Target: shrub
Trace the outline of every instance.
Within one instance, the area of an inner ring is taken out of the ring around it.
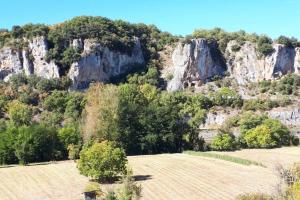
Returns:
[[[263,36],[259,37],[259,38],[257,42],[257,48],[258,52],[264,56],[266,56],[274,51],[272,44],[272,39],[266,36]]]
[[[67,102],[67,92],[63,91],[54,90],[51,95],[50,95],[44,100],[43,105],[44,109],[48,110],[49,111],[55,111],[60,113],[64,113]]]
[[[240,96],[234,91],[226,87],[222,87],[222,88],[213,94],[211,96],[212,101],[214,105],[223,106],[240,107],[242,106],[243,102]]]
[[[243,110],[250,110],[254,111],[259,110],[269,110],[275,107],[277,107],[279,106],[278,102],[270,100],[253,99],[249,99],[251,100],[245,100],[243,106]]]
[[[255,128],[249,131],[244,135],[244,139],[248,147],[253,148],[270,148],[275,147],[277,146],[276,141],[272,138],[272,134],[270,129],[268,126],[264,125],[260,125]]]
[[[291,143],[292,137],[287,127],[282,124],[277,120],[269,119],[265,119],[262,123],[262,124],[255,127],[245,133],[243,137],[248,147],[253,148],[269,148],[278,147],[284,145],[288,145]]]
[[[8,103],[7,107],[9,117],[12,122],[17,125],[26,125],[30,124],[32,117],[32,111],[31,107],[16,100],[13,101]]]
[[[0,131],[0,164],[13,164],[17,162],[17,157],[16,157],[14,152],[15,148],[14,149],[14,144],[16,137],[16,133],[17,131],[15,127],[10,127],[6,130]]]
[[[225,132],[222,132],[213,138],[211,145],[211,146],[213,150],[224,151],[232,150],[236,149],[236,145],[235,136],[233,134]]]
[[[248,130],[252,129],[261,124],[266,118],[267,120],[267,116],[263,115],[258,115],[252,112],[245,112],[240,118],[238,124],[240,125],[240,129],[241,133],[242,134],[246,133]]]
[[[32,162],[37,162],[54,160],[63,158],[62,148],[58,140],[56,130],[52,128],[46,127],[39,125],[32,125],[30,126],[21,126],[17,131],[17,137],[14,145],[15,149],[15,153],[21,164],[26,164]]]
[[[277,40],[275,41],[279,44],[282,44],[288,47],[293,48],[294,44],[293,40],[285,36],[279,36]]]
[[[81,142],[81,137],[79,132],[76,126],[69,125],[69,126],[64,127],[59,130],[58,133],[58,137],[61,143],[64,144],[65,148],[69,148],[67,147],[72,144],[75,145],[80,144]]]
[[[116,147],[115,143],[106,141],[99,143],[94,143],[91,147],[87,147],[82,150],[80,154],[80,159],[77,166],[81,174],[100,181],[110,181],[117,177],[117,176],[126,172],[126,165],[127,161],[126,156],[123,149]]]

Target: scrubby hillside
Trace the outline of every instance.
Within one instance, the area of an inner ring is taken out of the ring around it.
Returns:
[[[125,150],[128,155],[161,153],[166,152],[180,152],[185,149],[206,150],[212,148],[218,150],[230,150],[240,148],[270,148],[288,145],[297,145],[300,125],[299,92],[300,88],[299,61],[299,42],[295,39],[282,36],[274,41],[267,37],[243,32],[227,33],[220,29],[195,31],[192,36],[178,37],[161,31],[152,25],[132,24],[118,20],[114,21],[100,17],[88,17],[82,16],[53,26],[28,24],[23,26],[14,26],[11,31],[5,30],[0,31],[0,86],[0,163],[6,164],[78,158],[81,148],[92,140],[107,140],[114,141]]]

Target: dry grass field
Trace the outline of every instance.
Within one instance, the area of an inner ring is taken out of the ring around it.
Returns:
[[[132,156],[128,158],[130,166],[132,167],[138,181],[143,187],[143,199],[150,200],[180,200],[187,199],[191,200],[195,199],[212,200],[229,200],[242,193],[255,192],[257,191],[271,193],[275,192],[277,188],[278,179],[273,169],[278,163],[285,165],[300,161],[300,147],[290,147],[270,150],[245,150],[233,152],[222,152],[222,154],[228,154],[261,162],[265,167],[251,165],[247,166],[227,161],[220,160],[212,158],[182,154],[167,154],[143,156]],[[25,166],[19,166],[4,168],[0,168],[0,200],[76,200],[82,198],[81,193],[88,179],[79,174],[73,161],[65,161],[54,164],[37,165],[24,167]],[[104,186],[109,188],[114,186]]]

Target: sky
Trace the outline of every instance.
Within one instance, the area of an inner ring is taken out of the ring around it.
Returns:
[[[22,25],[28,23],[37,23],[52,24],[59,23],[77,16],[85,15],[92,16],[101,16],[113,19],[120,19],[135,23],[140,23],[153,24],[162,30],[177,35],[184,35],[191,34],[195,29],[199,28],[210,29],[218,27],[231,32],[233,31],[244,30],[250,33],[266,34],[273,38],[283,35],[296,37],[300,39],[300,0],[1,0],[0,24],[0,28],[6,28],[10,29],[13,25]]]

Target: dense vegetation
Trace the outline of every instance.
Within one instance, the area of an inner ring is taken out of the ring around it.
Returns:
[[[79,158],[80,152],[88,158],[94,147],[106,141],[115,148],[123,149],[127,155],[164,153],[162,152],[180,152],[185,149],[200,150],[205,150],[207,146],[199,135],[199,125],[205,122],[207,112],[220,108],[231,108],[255,111],[264,111],[280,106],[290,104],[289,100],[283,101],[259,99],[243,100],[229,82],[223,84],[217,77],[214,82],[217,87],[204,94],[194,93],[188,90],[181,92],[169,93],[162,90],[162,83],[159,72],[161,64],[157,53],[167,45],[171,45],[180,38],[167,33],[162,32],[153,25],[132,24],[119,20],[115,21],[100,17],[91,17],[83,16],[74,18],[61,24],[50,26],[39,24],[29,24],[22,26],[14,26],[11,31],[5,30],[0,30],[0,47],[7,45],[17,48],[26,47],[27,43],[24,38],[30,39],[37,36],[42,36],[47,39],[50,49],[45,59],[54,60],[61,68],[62,75],[68,69],[71,63],[79,59],[82,48],[74,49],[71,45],[74,39],[83,40],[92,39],[108,47],[112,50],[130,54],[134,45],[135,39],[139,38],[147,65],[137,67],[126,76],[114,77],[110,80],[112,84],[103,84],[95,83],[85,92],[72,92],[68,91],[71,81],[65,77],[49,80],[33,76],[26,76],[22,74],[11,76],[9,83],[0,82],[0,164],[36,162],[63,159],[74,159]],[[246,117],[238,116],[227,124],[213,140],[211,148],[217,150],[232,150],[238,148],[271,148],[298,142],[290,136],[288,129],[279,122],[251,113]],[[260,53],[266,55],[273,51],[272,40],[265,36],[259,36],[255,34],[248,34],[243,31],[229,33],[217,28],[212,30],[196,30],[191,37],[207,38],[210,43],[218,46],[218,51],[213,53],[224,53],[226,46],[230,40],[236,40],[239,44],[233,48],[237,51],[245,41],[255,42]],[[297,95],[300,85],[300,76],[294,75],[288,75],[278,81],[262,81],[258,87],[261,93]],[[281,36],[276,41],[291,47],[299,46],[297,39]],[[231,127],[239,127],[242,135],[236,139],[232,132]],[[98,174],[96,178],[104,177]],[[187,37],[186,42],[191,38]]]

